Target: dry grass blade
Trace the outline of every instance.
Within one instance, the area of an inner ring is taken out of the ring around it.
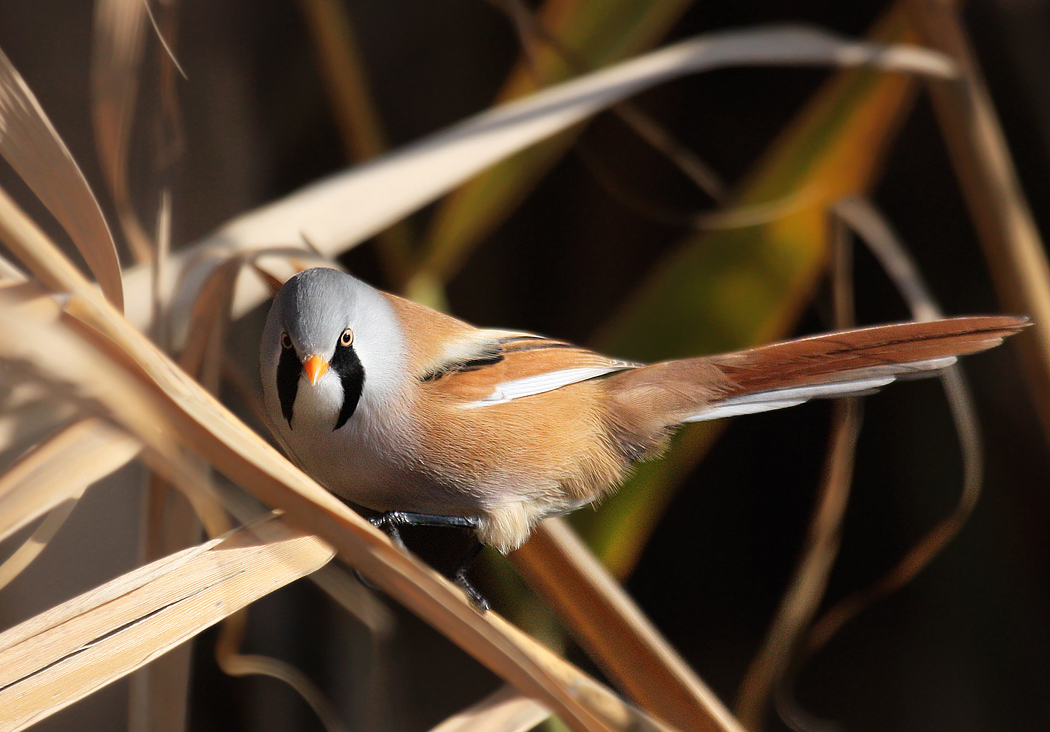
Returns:
[[[137,97],[146,26],[146,3],[140,0],[98,0],[95,5],[93,52],[91,69],[92,111],[96,143],[100,162],[110,188],[120,221],[135,258],[141,262],[151,259],[151,245],[136,216],[129,195],[128,172],[129,142]]]
[[[0,361],[0,404],[3,408],[0,414],[0,455],[7,460],[20,460],[29,449],[62,428],[65,422],[75,415],[71,405],[60,400],[41,384],[23,378]],[[36,281],[7,283],[0,291],[0,300],[21,315],[27,314],[50,323],[59,319],[60,307],[56,299],[45,292]],[[0,508],[0,519],[6,515]],[[0,539],[4,534],[0,530]]]
[[[856,398],[836,400],[833,409],[831,435],[820,488],[799,561],[760,649],[751,662],[739,689],[736,712],[748,730],[762,730],[769,702],[777,685],[793,661],[800,639],[810,625],[826,592],[828,581],[840,547],[843,522],[851,488],[862,419],[862,402]],[[835,294],[835,328],[840,329],[854,326],[854,303],[852,285],[852,259],[848,229],[840,218],[833,216],[830,231],[833,239],[831,275]]]
[[[626,704],[607,689],[493,614],[478,615],[456,587],[392,545],[388,538],[289,463],[165,357],[137,330],[87,286],[75,269],[58,265],[61,255],[10,200],[0,197],[0,236],[33,265],[51,277],[70,276],[70,288],[78,293],[69,297],[66,311],[95,330],[74,331],[59,324],[47,327],[14,317],[0,304],[0,313],[10,324],[0,332],[0,354],[11,363],[29,365],[37,375],[74,390],[77,396],[103,406],[131,432],[142,439],[173,473],[183,468],[182,449],[198,454],[266,504],[283,508],[290,521],[330,542],[346,562],[362,571],[371,581],[410,608],[484,664],[524,692],[543,701],[575,730],[665,729],[663,725]],[[123,359],[105,358],[101,354],[121,351]],[[121,366],[124,358],[135,365],[130,369]]]
[[[550,717],[550,712],[535,701],[523,696],[511,686],[504,686],[476,704],[454,715],[435,727],[429,732],[526,732]]]
[[[359,621],[378,642],[389,639],[396,629],[396,618],[378,594],[367,588],[340,563],[330,563],[320,570],[310,575],[310,580],[327,594],[347,612]],[[254,523],[262,517],[259,504],[240,490],[222,491],[223,506],[242,524]]]
[[[532,587],[550,603],[588,654],[618,686],[652,714],[678,729],[729,732],[740,732],[744,729],[670,645],[564,521],[552,519],[541,523],[528,543],[512,555],[513,562]]]
[[[979,497],[983,475],[983,459],[979,426],[973,400],[959,367],[954,365],[946,371],[942,379],[959,438],[964,465],[963,483],[958,502],[950,514],[937,523],[900,561],[890,572],[866,589],[838,603],[815,623],[805,640],[797,664],[819,650],[847,622],[875,602],[899,590],[923,570],[958,533],[972,512]],[[930,319],[941,317],[941,311],[928,290],[916,266],[888,224],[868,202],[857,198],[842,201],[835,210],[866,243],[892,278],[917,319]]]
[[[829,577],[838,553],[841,537],[840,533],[850,491],[854,461],[861,423],[861,407],[858,398],[840,400],[833,408],[833,427],[817,507],[807,531],[807,535],[801,558],[760,650],[753,660],[741,684],[735,709],[742,723],[750,730],[761,730],[769,702],[780,681],[793,661],[801,638],[809,627],[824,595]]]
[[[963,80],[960,84],[937,83],[930,86],[933,104],[1001,301],[1007,309],[1028,314],[1033,318],[1033,335],[1018,341],[1045,435],[1050,436],[1050,265],[1034,219],[1018,179],[1005,138],[964,29],[957,4],[930,0],[909,0],[908,6],[914,23],[929,44],[956,58]]]
[[[674,356],[728,351],[781,338],[793,326],[812,294],[827,262],[827,207],[843,196],[869,189],[881,171],[887,150],[914,95],[914,80],[897,74],[878,74],[863,70],[836,73],[802,109],[740,185],[734,199],[736,205],[757,205],[786,198],[797,192],[811,198],[808,205],[755,230],[721,230],[687,238],[673,255],[658,264],[593,344],[601,350],[651,362]],[[678,435],[676,447],[663,460],[639,465],[633,477],[594,512],[576,512],[571,521],[616,577],[629,573],[676,488],[718,436],[717,424],[706,430],[699,425]],[[914,42],[900,6],[895,4],[872,28],[868,37],[884,44]]]
[[[880,45],[846,40],[822,31],[787,26],[741,31],[728,31],[688,40],[491,110],[370,163],[312,185],[288,197],[235,219],[199,245],[181,254],[175,267],[185,288],[176,295],[175,307],[184,314],[210,270],[233,252],[293,244],[305,237],[325,256],[340,253],[428,203],[494,163],[647,88],[683,75],[729,66],[782,65],[820,65],[865,66],[951,78],[955,70],[943,57],[914,47]],[[141,328],[148,298],[148,276],[137,270],[126,279],[131,316]],[[262,301],[266,294],[261,287],[240,293],[233,313],[236,318]]]
[[[374,104],[348,6],[337,0],[301,0],[300,4],[312,36],[347,159],[352,162],[360,162],[380,156],[388,148],[378,111]],[[408,222],[402,221],[377,234],[380,254],[388,275],[393,282],[402,282],[408,275],[412,236]]]
[[[15,283],[25,281],[25,274],[5,257],[0,254],[0,281],[3,281],[5,285],[11,283]]]
[[[215,270],[201,291],[191,316],[186,345],[179,357],[179,364],[212,394],[218,394],[223,358],[226,352],[226,336],[230,323],[230,307],[243,262],[242,257],[233,257]],[[313,709],[329,732],[343,732],[344,726],[330,704],[312,682],[294,666],[275,659],[257,655],[246,655],[239,652],[247,620],[247,610],[225,619],[220,632],[215,653],[217,662],[224,672],[232,676],[263,675],[279,680],[290,686]],[[150,730],[162,725],[173,730],[184,728],[184,698],[186,693],[184,688],[179,697],[177,725],[168,722],[174,715],[164,712],[160,703],[154,702],[154,720]],[[150,698],[171,696],[171,683],[150,673],[150,679],[153,683]],[[151,500],[169,501],[177,498],[170,489],[151,492]],[[178,664],[182,673],[177,675],[182,679],[188,678],[189,653],[185,659],[172,660],[172,665]],[[190,515],[183,522],[188,528],[197,525]],[[147,527],[148,534],[156,527]]]
[[[691,3],[687,0],[652,0],[641,5],[630,0],[547,0],[534,10],[522,0],[488,0],[509,18],[522,48],[522,56],[503,86],[498,100],[506,101],[638,54],[664,36]],[[409,292],[450,280],[476,244],[480,242],[515,208],[540,179],[575,142],[581,128],[566,131],[492,167],[460,187],[439,205],[428,229],[416,280],[411,284]],[[679,144],[660,124],[629,102],[621,102],[609,110],[716,201],[722,202],[725,189],[717,175],[687,148]],[[586,144],[575,149],[602,187],[617,187],[587,151]],[[647,213],[650,207],[633,192],[627,195],[628,204]]]
[[[19,730],[85,696],[101,686],[141,666],[252,601],[323,566],[334,554],[321,540],[273,522],[265,527],[267,540],[245,529],[223,540],[156,563],[111,582],[97,590],[74,599],[0,635],[0,708],[5,709],[0,730]],[[146,583],[141,581],[143,574],[151,575]]]
[[[23,542],[0,566],[0,589],[8,584],[31,564],[47,546],[50,541],[60,530],[75,508],[81,494],[76,494],[47,513],[43,520],[28,539]]]
[[[258,655],[240,654],[239,649],[243,641],[247,618],[247,608],[245,610],[227,618],[222,627],[215,651],[216,661],[226,674],[239,677],[253,675],[267,676],[287,684],[311,707],[320,720],[327,732],[346,732],[346,728],[332,706],[312,681],[296,667],[274,658]]]
[[[313,37],[324,78],[329,89],[337,123],[348,158],[355,160],[366,160],[380,155],[387,147],[361,61],[361,55],[347,8],[343,4],[329,0],[301,0],[300,4]]]
[[[214,270],[200,291],[191,313],[185,345],[179,357],[179,364],[188,373],[193,376],[212,394],[218,393],[226,335],[231,321],[230,311],[239,275],[244,262],[240,257],[232,257]]]
[[[59,401],[41,392],[44,388],[38,383],[24,379],[0,362],[0,380],[3,384],[4,398],[4,409],[0,416],[0,455],[6,461],[15,460],[40,441],[45,439],[56,430],[61,429],[64,423],[75,416],[75,411],[71,405]]]
[[[0,127],[4,128],[0,140],[0,152],[48,208],[73,240],[110,302],[119,309],[123,309],[123,293],[120,266],[112,236],[96,200],[82,173],[27,85],[4,53],[0,52]]]
[[[88,419],[66,428],[40,445],[0,477],[0,539],[5,538],[41,515],[77,498],[93,483],[109,475],[134,459],[141,449],[141,444],[130,436],[98,419]]]
[[[90,485],[124,466],[137,455],[141,447],[136,440],[98,420],[90,419],[70,426],[38,446],[0,477],[0,540],[47,512],[45,519],[28,539],[0,565],[0,588],[5,586],[34,560],[63,525],[83,493]]]

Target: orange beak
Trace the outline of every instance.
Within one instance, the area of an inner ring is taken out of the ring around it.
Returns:
[[[320,355],[312,355],[303,360],[303,369],[312,386],[316,386],[321,377],[326,373],[329,368],[329,362],[324,360]]]

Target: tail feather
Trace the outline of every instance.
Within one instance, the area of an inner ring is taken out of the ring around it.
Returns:
[[[975,353],[1000,345],[1004,338],[1028,326],[1028,319],[1005,316],[980,316],[916,323],[905,323],[837,332],[770,345],[710,358],[709,362],[719,367],[732,384],[727,396],[832,381],[849,381],[853,374],[871,369],[879,369],[888,374],[902,374],[915,370],[920,363]]]
[[[624,411],[617,421],[630,422],[642,432],[661,430],[678,423],[709,420],[794,406],[814,398],[830,398],[870,392],[898,379],[917,377],[936,373],[957,361],[955,357],[988,350],[1029,325],[1028,319],[1008,316],[978,316],[917,323],[905,323],[844,331],[779,343],[723,355],[665,362],[611,376],[608,381]]]
[[[957,362],[955,356],[897,365],[883,365],[842,373],[843,379],[830,381],[826,383],[773,389],[765,391],[751,392],[717,401],[698,413],[681,420],[686,423],[712,420],[779,409],[798,405],[815,398],[833,398],[868,395],[897,380],[927,376],[938,372]]]

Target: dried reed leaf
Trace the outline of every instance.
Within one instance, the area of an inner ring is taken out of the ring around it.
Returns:
[[[41,286],[54,293],[65,293],[80,290],[92,290],[92,285],[84,276],[31,219],[22,212],[6,192],[0,189],[0,238],[10,251],[35,278],[36,282],[26,283],[30,287],[37,288]],[[13,288],[4,288],[5,299]]]
[[[490,0],[509,16],[519,37],[523,52],[502,87],[497,101],[506,101],[638,54],[654,45],[692,3],[687,0],[651,0],[642,4],[631,0],[546,0],[533,11],[523,0]],[[579,130],[568,130],[492,167],[463,185],[439,205],[430,224],[423,250],[422,276],[445,283],[476,242],[480,241],[500,222],[572,144]]]
[[[379,113],[373,100],[348,5],[338,0],[302,0],[300,4],[311,33],[347,159],[351,162],[360,162],[376,158],[387,150],[387,145]],[[401,283],[409,274],[413,235],[408,221],[401,221],[376,234],[381,260],[392,282]]]
[[[918,321],[931,321],[944,318],[945,314],[933,297],[931,291],[913,259],[887,220],[883,217],[869,200],[861,196],[849,196],[834,204],[833,213],[854,232],[875,256],[882,268],[891,279],[897,291],[908,306],[914,319]]]
[[[5,257],[0,254],[0,281],[3,281],[5,284],[25,281],[26,277],[22,271]]]
[[[744,728],[672,647],[566,523],[558,518],[540,523],[528,543],[510,557],[529,583],[554,609],[586,652],[621,689],[652,714],[678,729],[726,732],[743,732]]]
[[[166,316],[170,291],[168,271],[170,258],[171,238],[172,205],[170,189],[164,188],[160,193],[156,221],[155,251],[150,261],[153,299],[150,310],[153,315],[150,331],[154,340],[166,350],[171,350],[168,323]]]
[[[961,19],[958,4],[926,0],[910,0],[906,3],[915,25],[929,44],[956,59],[963,78],[962,84],[932,84],[930,89],[933,105],[999,297],[1006,309],[1031,315],[1034,333],[1017,341],[1045,435],[1050,436],[1050,264],[1034,218],[1018,178],[1008,146]]]
[[[138,219],[129,196],[128,165],[131,132],[138,92],[146,27],[146,2],[139,0],[97,0],[95,4],[91,70],[92,111],[96,144],[100,163],[111,191],[121,225],[135,258],[141,262],[151,260],[152,246]]]
[[[148,477],[140,526],[140,561],[152,561],[200,541],[203,524],[210,527],[209,536],[218,536],[231,525],[221,506],[211,500],[189,500],[159,473],[153,472]],[[130,681],[129,702],[129,732],[185,732],[188,705],[190,671],[193,654],[193,642],[186,642],[136,672]],[[202,480],[210,479],[210,475],[204,466],[199,466]],[[201,519],[196,512],[203,508],[209,513]],[[201,491],[201,495],[210,495],[210,491]]]
[[[395,630],[397,619],[378,594],[368,589],[340,563],[330,563],[308,578],[362,624],[379,641],[389,638]],[[222,491],[223,506],[242,524],[254,523],[262,519],[259,503],[240,489]]]
[[[800,641],[810,626],[827,589],[827,584],[839,550],[846,508],[851,490],[857,449],[863,417],[862,403],[858,398],[835,399],[832,416],[832,425],[822,479],[799,560],[760,648],[753,658],[739,687],[735,710],[743,725],[750,730],[763,730],[767,709],[775,689],[796,657]],[[832,215],[831,229],[832,247],[831,280],[834,293],[834,327],[841,330],[855,325],[852,254],[849,232],[841,217]]]
[[[5,54],[0,50],[0,129],[0,152],[46,206],[67,232],[83,256],[107,298],[119,309],[123,309],[123,294],[120,265],[113,239],[97,202],[81,171],[29,88]]]
[[[34,531],[0,566],[0,590],[8,584],[31,564],[46,547],[52,538],[56,535],[75,508],[80,494],[71,497],[48,512],[41,523]]]
[[[4,390],[14,388],[11,399],[4,400],[4,409],[0,416],[0,454],[7,460],[16,459],[41,440],[45,438],[74,415],[74,407],[46,395],[39,395],[40,387],[38,383],[29,382],[0,362],[0,379]]]
[[[105,407],[116,420],[145,442],[173,474],[183,469],[182,448],[196,453],[268,505],[282,507],[291,522],[318,535],[335,546],[341,557],[488,667],[530,695],[542,700],[575,730],[665,729],[663,725],[628,705],[611,692],[492,613],[478,615],[458,589],[413,558],[396,549],[388,538],[289,463],[170,361],[130,323],[83,283],[79,272],[56,263],[61,255],[9,199],[0,195],[0,235],[32,265],[52,277],[68,276],[76,293],[68,298],[66,311],[91,327],[75,330],[61,323],[44,326],[14,317],[0,302],[0,316],[10,324],[0,331],[0,358],[34,370],[38,377],[72,389],[77,397]],[[103,356],[112,349],[121,350],[136,368],[128,371],[120,361]]]
[[[352,22],[346,5],[331,0],[302,0],[300,4],[315,45],[322,72],[332,101],[334,114],[348,158],[359,161],[371,159],[381,154],[387,147],[378,111],[375,106],[363,65]]]
[[[447,719],[436,727],[432,728],[430,732],[526,732],[549,718],[551,713],[539,703],[520,694],[514,687],[505,685],[482,700]]]
[[[185,345],[179,357],[179,365],[189,374],[193,376],[212,394],[218,393],[225,342],[231,319],[231,307],[239,275],[244,262],[240,257],[232,257],[213,271],[201,289],[191,312]]]
[[[92,484],[108,476],[134,459],[141,449],[141,442],[100,420],[92,418],[71,425],[38,446],[0,477],[0,541],[46,512],[76,499]]]
[[[689,236],[672,255],[660,262],[593,343],[599,350],[648,362],[693,354],[732,351],[785,336],[809,300],[827,261],[827,208],[842,197],[869,189],[877,177],[901,119],[914,96],[915,81],[900,75],[854,70],[837,73],[799,112],[737,189],[734,201],[739,206],[782,200],[793,192],[809,199],[807,205],[757,229],[713,231]],[[576,512],[570,520],[615,576],[629,574],[675,490],[721,432],[719,424],[693,427],[680,433],[671,452],[660,460],[639,465],[631,478],[595,512]],[[870,39],[885,44],[909,43],[913,37],[900,6],[895,6],[871,28]]]
[[[230,323],[230,307],[243,262],[242,257],[232,257],[213,271],[194,305],[185,346],[179,357],[179,365],[211,393],[218,395],[223,361],[227,351],[225,341]],[[272,658],[239,653],[248,613],[247,609],[223,620],[215,650],[216,661],[225,673],[232,676],[263,675],[279,680],[290,686],[316,713],[328,732],[343,732],[344,727],[328,701],[310,680],[294,666]],[[142,729],[164,729],[181,730],[184,726],[184,699],[189,671],[190,654],[186,652],[181,659],[172,654],[140,673],[137,685],[147,687],[138,691],[149,702],[144,704],[143,715],[149,709],[153,709],[153,720]],[[150,493],[150,503],[166,505],[177,498],[169,488],[158,481]],[[172,677],[177,679],[179,702],[176,715],[163,708],[172,704]],[[184,516],[181,523],[187,528],[197,524],[191,516]],[[147,526],[147,535],[161,527]],[[165,527],[169,533],[174,528],[168,523]],[[159,665],[168,665],[173,668],[160,669]]]
[[[0,634],[0,706],[4,711],[0,726],[3,731],[22,729],[139,667],[258,598],[318,569],[331,559],[334,553],[324,542],[275,521],[254,530],[242,530],[229,537],[162,560],[124,576]],[[265,540],[256,534],[265,528]]]
[[[260,655],[239,653],[247,618],[247,609],[227,618],[222,627],[222,631],[216,646],[216,659],[223,672],[231,676],[240,677],[252,675],[261,675],[283,682],[293,689],[312,709],[328,732],[346,732],[346,728],[331,704],[317,687],[304,673],[294,666],[278,659]]]
[[[865,66],[951,78],[955,71],[943,57],[917,48],[848,41],[818,30],[793,27],[772,27],[745,31],[728,31],[695,38],[577,79],[483,113],[375,161],[314,184],[282,200],[236,218],[206,240],[175,257],[172,265],[184,286],[173,301],[176,337],[195,295],[208,273],[231,253],[292,244],[305,237],[325,256],[342,252],[431,201],[497,161],[652,86],[686,74],[732,65],[818,65]],[[126,278],[131,319],[142,328],[149,298],[148,277],[138,268]],[[265,290],[260,286],[240,290],[233,310],[236,318],[265,299]]]
[[[27,381],[5,364],[0,363],[0,404],[3,408],[0,414],[0,453],[12,457],[19,457],[35,444],[57,429],[74,414],[72,406],[57,399],[48,390],[38,383]],[[51,322],[60,318],[60,304],[55,298],[49,295],[35,281],[26,281],[6,286],[0,290],[0,298],[20,316],[25,315]]]
[[[72,407],[53,398],[42,385],[24,379],[5,364],[0,363],[0,451],[0,455],[7,459],[17,459],[39,441],[58,428],[63,422],[72,416]],[[60,315],[59,302],[47,295],[35,281],[14,282],[0,288],[0,299],[19,314],[30,313],[45,320],[56,320]]]
[[[123,394],[131,404],[140,405],[144,398],[133,380],[128,380],[115,362],[127,367],[130,363],[129,357],[110,339],[99,339],[96,344],[101,352],[85,352],[74,345],[72,355],[66,350],[79,340],[67,331],[70,325],[77,326],[77,321],[55,323],[60,310],[57,299],[49,297],[12,297],[39,287],[34,281],[3,290],[3,307],[10,332],[2,334],[17,342],[16,332],[22,332],[24,345],[38,336],[27,323],[35,322],[37,327],[49,325],[68,336],[68,340],[59,339],[52,344],[54,351],[50,356],[38,350],[28,359],[19,357],[17,346],[4,355],[2,367],[18,378],[41,378],[49,364],[72,373],[79,364],[88,370],[80,376],[87,378],[104,374],[111,399]],[[122,320],[121,314],[109,308],[86,279],[8,196],[0,190],[0,237],[43,282],[52,289],[83,293],[87,301],[95,303],[114,318]],[[152,447],[171,479],[184,486],[195,486],[201,483],[199,466],[187,460],[174,443],[149,425],[150,415],[135,410],[140,435],[152,433]],[[200,487],[186,491],[198,514],[207,519],[216,513],[209,504],[210,498]],[[60,394],[69,402],[91,401],[92,395],[61,389],[80,383],[74,376],[58,385]],[[212,527],[218,531],[223,526],[217,521]],[[62,353],[67,353],[67,360],[62,364]],[[88,332],[80,323],[81,332]]]
[[[115,195],[119,191],[127,192],[127,168],[129,140],[136,101],[146,26],[146,9],[144,3],[133,0],[98,0],[94,6],[94,34],[92,53],[91,79],[96,142],[101,166]]]
[[[822,647],[847,622],[875,602],[897,591],[916,577],[955,537],[971,515],[980,496],[984,470],[984,462],[979,423],[974,402],[960,366],[949,367],[941,377],[960,443],[963,462],[963,480],[958,501],[952,511],[923,536],[888,573],[867,588],[839,602],[818,619],[806,637],[797,663],[801,663]],[[944,316],[913,260],[892,229],[871,204],[862,198],[842,200],[836,207],[836,212],[865,241],[904,298],[916,320],[933,320]]]
[[[770,700],[776,686],[794,660],[801,638],[806,634],[823,598],[840,544],[842,524],[850,491],[861,420],[861,409],[858,398],[838,400],[833,407],[833,424],[820,492],[799,561],[760,649],[751,662],[739,689],[735,710],[742,724],[749,730],[761,730]]]

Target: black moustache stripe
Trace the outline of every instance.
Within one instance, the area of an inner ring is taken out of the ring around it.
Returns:
[[[336,347],[335,353],[331,362],[331,367],[339,376],[343,385],[344,399],[336,424],[332,430],[336,430],[344,425],[355,412],[363,390],[365,375],[363,366],[353,347],[340,345]]]
[[[293,418],[294,406],[302,366],[293,348],[282,348],[277,371],[277,389],[282,412],[290,427]]]

